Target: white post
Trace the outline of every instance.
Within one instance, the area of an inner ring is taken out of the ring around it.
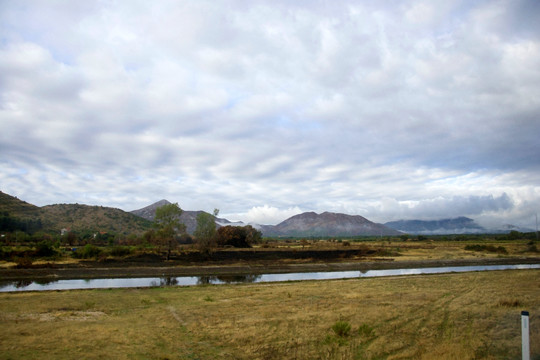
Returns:
[[[527,311],[522,311],[521,313],[522,335],[522,360],[530,360],[529,336],[529,312]]]

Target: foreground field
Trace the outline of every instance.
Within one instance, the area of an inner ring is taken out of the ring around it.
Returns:
[[[74,359],[78,358],[153,359],[509,359],[521,357],[520,311],[530,311],[532,359],[540,357],[540,274],[538,270],[504,271],[389,278],[302,282],[272,284],[204,286],[183,288],[132,289],[0,294],[0,359]],[[352,326],[348,335],[340,336],[331,328],[339,321]]]

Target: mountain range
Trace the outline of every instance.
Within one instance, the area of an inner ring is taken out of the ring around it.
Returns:
[[[505,225],[498,229],[486,229],[479,225],[469,218],[463,217],[430,221],[420,220],[404,220],[388,222],[384,224],[375,223],[361,216],[327,212],[319,214],[312,212],[306,212],[291,217],[276,225],[267,225],[249,224],[262,231],[263,236],[324,237],[353,236],[396,236],[404,233],[429,235],[438,234],[451,234],[508,232],[514,230],[525,232],[534,231],[529,229],[523,229],[510,225]],[[171,203],[166,200],[162,200],[140,209],[127,212],[120,209],[108,207],[77,204],[57,204],[40,207],[33,205],[0,191],[0,216],[15,218],[44,231],[59,231],[64,228],[79,232],[88,231],[103,231],[127,234],[132,233],[141,234],[151,228],[156,209],[160,206]],[[180,219],[186,226],[188,233],[193,234],[196,227],[196,217],[203,211],[192,211],[184,210]],[[243,226],[248,225],[241,222],[232,222],[224,218],[215,218],[217,226]]]
[[[465,217],[454,218],[428,221],[422,220],[403,220],[388,222],[384,225],[391,228],[405,233],[414,234],[430,235],[439,234],[459,234],[482,233],[486,233],[487,230],[473,221],[475,220]]]
[[[508,224],[503,224],[496,228],[487,229],[479,225],[472,219],[465,217],[458,217],[456,218],[452,218],[436,220],[403,220],[387,222],[384,225],[391,228],[405,233],[419,235],[435,235],[458,234],[470,234],[493,233],[507,233],[511,231],[529,232],[533,232],[534,230],[527,228],[523,228]]]

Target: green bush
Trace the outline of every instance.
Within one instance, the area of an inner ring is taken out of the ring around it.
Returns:
[[[370,325],[366,324],[363,324],[359,327],[358,332],[358,333],[360,336],[369,338],[373,336],[374,334],[374,330]]]
[[[351,329],[351,325],[348,321],[338,320],[332,327],[332,329],[337,336],[342,337],[347,337],[350,333]]]
[[[103,251],[95,245],[88,244],[81,248],[80,248],[73,252],[72,256],[75,258],[82,259],[97,258],[101,255]]]
[[[35,256],[40,257],[50,257],[56,254],[56,252],[53,246],[50,241],[43,240],[37,244],[36,249]]]

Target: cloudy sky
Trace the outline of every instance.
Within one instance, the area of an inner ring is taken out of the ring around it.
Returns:
[[[274,224],[302,211],[330,211],[361,215],[378,222],[402,219],[435,219],[467,215],[485,225],[510,223],[535,228],[535,213],[540,211],[540,29],[538,1],[495,0],[485,1],[219,1],[120,1],[0,0],[0,190],[40,206],[56,203],[80,203],[134,210],[164,198],[188,210],[221,210],[220,215],[229,219]]]

